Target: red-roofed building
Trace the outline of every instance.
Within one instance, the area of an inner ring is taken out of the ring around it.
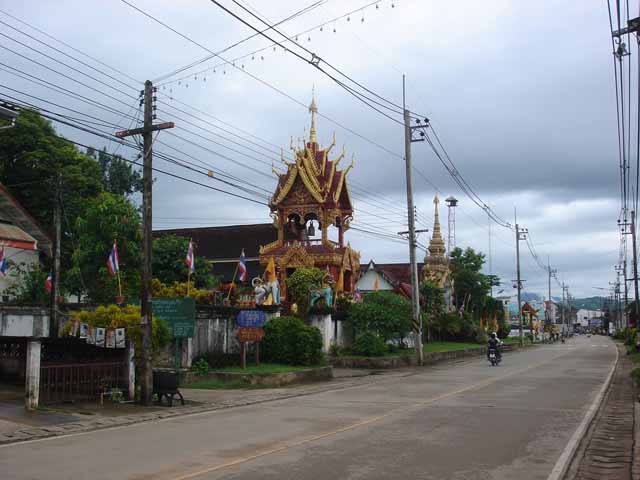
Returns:
[[[371,259],[367,265],[362,265],[360,277],[355,287],[363,293],[375,291],[393,291],[407,298],[411,298],[411,272],[409,263],[393,263],[377,264]],[[418,272],[422,269],[423,263],[418,263]]]

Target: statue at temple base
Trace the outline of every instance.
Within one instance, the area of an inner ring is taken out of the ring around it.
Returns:
[[[259,277],[255,277],[252,281],[252,286],[254,287],[255,303],[259,306],[265,304],[266,301],[269,294],[269,287],[264,284],[263,280]]]
[[[332,308],[333,304],[333,280],[329,273],[323,278],[322,285],[320,288],[311,289],[310,294],[310,298],[309,305],[312,309],[320,298],[324,299],[327,307]]]

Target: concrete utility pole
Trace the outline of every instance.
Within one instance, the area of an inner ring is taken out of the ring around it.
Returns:
[[[58,176],[55,189],[54,210],[54,217],[55,239],[54,244],[51,295],[50,328],[50,335],[53,339],[58,337],[59,327],[58,302],[58,298],[60,294],[61,235],[61,203],[60,199],[61,191],[61,178],[59,174]]]
[[[639,294],[638,278],[637,255],[637,246],[635,218],[635,211],[631,210],[631,220],[632,246],[633,270],[634,292],[635,296],[634,313],[634,323],[633,327],[638,327],[639,313],[639,306],[638,304],[640,295]]]
[[[548,255],[548,305],[546,317],[546,323],[551,323],[550,315],[551,309],[551,301],[552,303],[551,294],[551,282],[552,276],[556,274],[557,273],[557,269],[552,269],[550,266],[550,260]]]
[[[151,81],[146,80],[143,94],[144,114],[144,120],[142,128],[117,132],[116,136],[121,138],[142,133],[143,139],[143,199],[142,212],[143,234],[143,256],[141,276],[141,332],[142,342],[141,365],[141,401],[144,406],[152,404],[153,378],[152,351],[152,301],[151,290],[152,268],[152,158],[153,132],[176,126],[171,122],[154,125],[153,120],[155,119],[154,108],[156,90]]]
[[[515,225],[516,243],[516,256],[517,278],[516,280],[517,284],[517,295],[518,309],[520,346],[524,346],[523,320],[521,298],[522,285],[520,265],[520,255],[519,242],[525,239],[527,231],[526,229],[520,229],[517,220],[517,214],[516,217]]]
[[[565,321],[566,317],[565,308],[565,294],[566,292],[568,297],[568,285],[566,285],[563,281],[562,286],[562,329],[564,334],[565,326]],[[570,311],[569,313],[569,319],[570,317]]]
[[[403,102],[405,145],[406,177],[407,201],[407,206],[409,237],[409,245],[412,291],[412,321],[416,339],[415,346],[418,365],[423,365],[422,326],[422,321],[420,313],[419,284],[416,256],[416,239],[414,209],[412,181],[411,144],[414,141],[421,141],[412,139],[412,131],[410,113],[406,106],[405,83],[405,77],[403,74]]]

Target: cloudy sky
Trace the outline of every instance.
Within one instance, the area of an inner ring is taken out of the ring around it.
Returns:
[[[279,27],[284,34],[298,34],[298,42],[372,90],[401,105],[403,72],[407,77],[407,104],[411,110],[430,118],[450,156],[467,182],[502,217],[513,223],[514,207],[540,258],[546,263],[547,255],[575,296],[590,296],[613,280],[618,248],[616,222],[619,205],[615,100],[606,2],[598,0],[456,1],[383,0],[368,6],[366,0],[329,0]],[[314,85],[319,109],[318,134],[321,144],[329,144],[335,131],[338,144],[356,157],[350,185],[356,209],[353,226],[392,234],[407,227],[402,127],[363,105],[320,72],[259,36],[225,52],[222,57],[235,61],[235,68],[215,57],[158,82],[158,119],[175,121],[177,129],[159,134],[154,149],[182,159],[204,164],[270,192],[276,187],[270,164],[291,141],[302,137],[309,124],[308,105]],[[78,118],[84,113],[126,129],[135,122],[141,81],[157,79],[219,51],[254,33],[208,0],[133,0],[129,2],[184,35],[189,41],[119,0],[95,2],[27,0],[1,3],[0,93]],[[169,228],[269,221],[269,208],[158,174],[154,192],[154,227]],[[457,196],[457,245],[490,253],[487,215],[461,192],[425,143],[413,143],[414,183],[420,228],[432,227],[434,194]],[[495,224],[491,228],[491,271],[502,278],[505,291],[511,294],[515,268],[514,233]],[[407,245],[352,231],[347,236],[364,261],[403,262],[409,258]],[[251,1],[249,6],[274,23],[313,3],[289,0]],[[546,295],[546,275],[522,243],[522,269],[526,290]],[[57,127],[66,137],[135,158],[133,150],[68,127]],[[154,166],[221,188],[240,193],[235,189],[157,158]],[[85,97],[81,100],[8,73],[7,65]],[[94,58],[90,59],[10,17],[7,12]],[[230,0],[219,1],[255,25],[261,25]],[[108,75],[104,75],[76,62],[80,59]],[[43,100],[80,111],[67,112]],[[91,126],[113,133],[115,126]],[[45,42],[39,43],[8,25]],[[326,23],[353,10],[349,17]],[[553,296],[561,295],[554,281]]]

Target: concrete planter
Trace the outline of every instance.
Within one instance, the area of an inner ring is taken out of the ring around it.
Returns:
[[[182,378],[182,385],[187,384],[202,380],[216,379],[225,382],[244,381],[252,385],[258,385],[275,387],[279,387],[294,384],[329,380],[333,378],[333,367],[327,366],[282,373],[264,374],[255,374],[223,372],[212,372],[206,375],[198,375],[193,372],[184,372]]]
[[[331,359],[331,364],[337,368],[355,368],[388,369],[417,365],[417,360],[414,354],[409,355],[405,355],[381,357],[336,357]],[[482,347],[472,348],[461,350],[441,352],[424,353],[424,365],[432,365],[443,361],[452,360],[468,357],[486,355],[486,347]],[[504,352],[511,351],[520,347],[515,345],[504,345],[502,351]]]

